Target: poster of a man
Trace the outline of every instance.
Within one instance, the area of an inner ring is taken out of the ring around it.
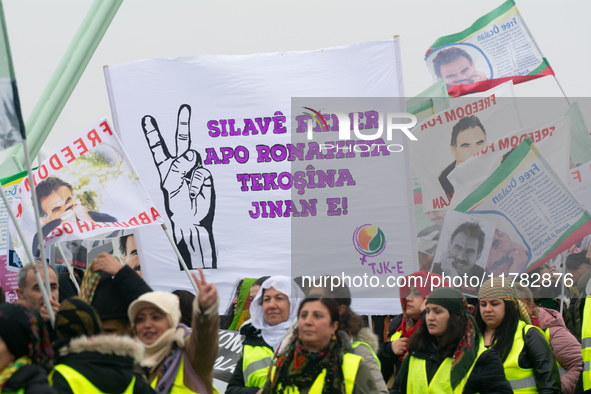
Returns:
[[[470,286],[469,279],[476,276],[480,280],[485,273],[485,268],[494,236],[496,225],[494,221],[478,218],[458,211],[448,210],[442,230],[439,244],[433,260],[432,272],[450,277],[452,282],[454,277],[466,277],[468,281],[462,281],[461,291],[466,294],[472,295],[477,293],[477,289]]]
[[[37,200],[41,217],[40,219],[43,224],[42,231],[44,238],[57,227],[66,222],[71,223],[78,221],[82,221],[90,223],[95,222],[117,222],[117,218],[107,214],[91,211],[87,208],[78,202],[74,195],[72,185],[59,178],[54,176],[50,176],[36,186]],[[32,250],[34,257],[39,258],[39,249],[38,245],[37,234],[33,238]]]
[[[448,175],[453,171],[455,167],[468,159],[482,149],[487,146],[487,137],[485,129],[480,120],[477,116],[473,115],[463,118],[453,126],[451,135],[450,148],[451,152],[455,159],[452,163],[445,168],[440,174],[438,178],[439,182],[449,200],[454,195],[454,187],[448,179]]]
[[[447,86],[450,87],[455,85],[470,84],[488,79],[485,73],[477,70],[471,55],[463,49],[456,47],[452,47],[439,51],[433,60],[433,68],[437,78],[445,80]]]
[[[142,277],[143,277],[137,249],[134,234],[126,235],[119,238],[119,250],[124,263],[129,266],[135,271]]]

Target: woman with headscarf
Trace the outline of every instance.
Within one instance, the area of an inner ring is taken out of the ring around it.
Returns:
[[[300,302],[303,297],[303,292],[290,278],[283,276],[272,276],[262,283],[250,306],[251,323],[244,325],[239,332],[245,336],[242,357],[237,364],[232,377],[228,384],[226,394],[255,394],[262,389],[267,378],[269,366],[271,365],[275,352],[297,316],[297,311]]]
[[[134,376],[134,364],[140,362],[143,356],[144,348],[141,343],[128,336],[103,334],[101,321],[95,309],[80,297],[72,297],[63,301],[57,314],[55,330],[57,339],[54,345],[57,352],[55,369],[50,374],[49,381],[59,394],[82,394],[98,392],[112,394],[130,393],[137,394],[153,394],[154,392],[147,382]]]
[[[434,389],[439,389],[443,392],[467,393],[512,393],[511,387],[505,378],[502,363],[494,350],[486,350],[479,347],[482,337],[471,313],[473,308],[457,289],[442,287],[434,290],[427,298],[424,318],[410,340],[408,347],[409,356],[405,357],[395,381],[391,393],[427,393]]]
[[[363,361],[362,357],[347,351],[343,342],[336,335],[340,319],[338,305],[330,298],[312,296],[305,299],[299,307],[296,335],[285,351],[278,356],[273,366],[263,389],[263,394],[271,393],[276,394],[305,394],[312,393],[335,394],[377,394],[378,392],[369,367]]]
[[[402,308],[402,319],[400,324],[394,324],[401,320],[393,319],[391,324],[394,323],[389,333],[389,341],[380,345],[377,355],[381,363],[381,372],[385,382],[389,382],[389,387],[398,372],[405,355],[410,338],[416,327],[419,327],[421,322],[421,315],[425,307],[425,301],[433,289],[443,286],[449,286],[449,283],[439,275],[425,270],[416,272],[405,277],[404,286],[400,287],[399,291]]]
[[[530,393],[535,392],[543,394],[552,393],[561,393],[561,384],[555,360],[550,345],[539,328],[532,325],[526,307],[518,298],[515,290],[508,279],[494,278],[494,281],[490,279],[483,283],[479,292],[479,301],[475,316],[476,321],[483,334],[481,349],[491,348],[496,350],[503,363],[506,377],[516,393]]]
[[[7,303],[0,305],[0,393],[37,394],[51,394],[57,392],[48,385],[47,372],[53,367],[53,353],[48,332],[44,322],[37,310],[24,303],[18,301],[13,304]]]
[[[218,310],[219,301],[216,286],[206,282],[203,272],[199,268],[201,279],[192,274],[200,292],[194,302],[192,328],[190,329],[180,322],[179,298],[174,294],[158,291],[143,294],[129,306],[128,314],[136,336],[145,345],[145,354],[140,364],[148,371],[150,384],[158,394],[196,393],[209,394],[217,392],[213,385],[213,366],[217,356],[219,319]]]

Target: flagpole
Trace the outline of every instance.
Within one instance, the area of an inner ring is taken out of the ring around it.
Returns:
[[[565,282],[564,278],[566,270],[566,260],[563,254],[561,257],[563,261],[562,262],[563,267],[562,271],[561,282],[561,288],[560,307],[560,312],[562,316],[563,308],[564,296],[565,286]]]
[[[49,296],[51,290],[47,291],[43,283],[43,281],[39,273],[35,264],[35,260],[30,249],[26,245],[24,236],[20,225],[17,221],[9,202],[5,194],[3,187],[0,182],[0,193],[2,196],[3,201],[11,218],[23,245],[28,258],[32,267],[37,283],[42,294],[43,299],[46,306],[50,321],[53,327],[55,324],[55,316],[52,309]],[[45,277],[48,278],[48,274],[44,273]]]
[[[41,227],[39,208],[37,201],[36,186],[33,179],[30,157],[27,145],[26,139],[22,139],[22,143],[25,154],[25,160],[27,171],[32,197],[32,203],[35,214],[35,219],[37,230],[37,237],[40,254],[45,280],[45,285],[48,293],[51,293],[50,281],[49,283],[47,262],[45,252],[44,237],[42,231],[42,225]],[[23,238],[23,243],[25,246],[25,242]]]
[[[531,39],[538,52],[539,52],[543,59],[545,59],[545,58],[535,38],[531,33],[522,15],[521,17],[522,22],[523,20],[523,24],[524,28]],[[553,72],[553,76],[557,84],[563,95],[569,106],[571,106],[572,105],[563,88],[562,87],[555,74]]]
[[[189,270],[179,250],[170,233],[167,229],[166,225],[163,223],[161,226],[169,241],[176,253],[179,260],[193,287],[195,291],[197,297],[199,294],[199,290],[196,283]]]
[[[60,253],[61,254],[70,276],[77,290],[78,294],[80,294],[80,288],[77,282],[72,269],[68,260],[60,244],[61,243],[57,243],[55,244]]]

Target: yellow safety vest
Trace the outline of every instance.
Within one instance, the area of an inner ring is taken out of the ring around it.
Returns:
[[[345,381],[346,394],[352,394],[359,365],[363,358],[360,356],[350,353],[345,353],[343,359],[342,369]],[[327,372],[324,368],[314,382],[309,390],[309,394],[321,394],[323,390],[325,378]],[[299,394],[298,388],[294,386],[288,386],[285,391],[286,394]],[[274,378],[276,366],[273,366],[271,372],[271,380]]]
[[[585,391],[591,389],[591,295],[586,295],[585,304],[583,314],[581,338],[582,336],[582,349],[583,369],[582,373],[583,383],[583,388]]]
[[[51,372],[48,377],[49,384],[53,386],[53,376],[56,370],[61,374],[68,383],[71,389],[74,394],[106,394],[97,388],[85,377],[77,371],[69,366],[64,364],[58,364]],[[136,378],[134,376],[123,394],[132,394],[133,392]]]
[[[369,349],[379,368],[381,369],[381,363],[377,355],[372,348],[367,342],[359,341],[353,341],[352,344],[352,348],[354,349],[361,345],[362,345],[368,348]]]
[[[180,362],[179,369],[172,386],[168,394],[193,394],[198,393],[193,391],[185,386],[184,381],[184,355],[183,355]],[[158,377],[151,382],[151,387],[155,388],[159,380]],[[214,385],[213,390],[214,394],[219,394],[219,392]]]
[[[541,329],[532,325],[528,325],[524,322],[520,320],[516,330],[512,348],[503,364],[505,375],[511,386],[514,393],[538,393],[537,384],[533,369],[529,368],[520,368],[518,360],[519,356],[525,345],[523,337],[530,329],[536,329],[543,333]],[[486,349],[483,340],[480,343],[480,349]]]
[[[390,341],[391,342],[392,342],[396,340],[401,338],[402,336],[402,331],[397,331],[391,336]]]
[[[273,351],[271,348],[264,346],[255,346],[245,345],[243,348],[243,374],[245,385],[245,387],[257,387],[262,389],[267,379],[268,372],[273,360]]]
[[[467,373],[453,391],[452,388],[450,378],[452,359],[451,357],[446,358],[442,363],[429,384],[426,369],[426,360],[411,356],[409,360],[407,391],[408,394],[420,393],[437,394],[446,394],[448,393],[461,394],[472,371],[479,357],[487,348],[479,348],[477,357]]]
[[[23,394],[25,393],[25,389],[23,388],[19,389],[18,391],[14,392],[10,392],[2,393],[3,394]]]

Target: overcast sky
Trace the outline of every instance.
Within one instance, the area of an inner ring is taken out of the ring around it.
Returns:
[[[406,96],[413,96],[428,87],[432,82],[423,59],[425,51],[438,37],[459,32],[468,27],[478,18],[502,4],[502,0],[488,1],[395,0],[281,1],[125,0],[55,125],[42,150],[47,153],[102,117],[111,116],[102,67],[147,58],[170,58],[211,54],[235,55],[268,52],[310,50],[370,41],[391,39],[393,35],[401,35],[402,58]],[[24,118],[28,117],[92,3],[88,0],[3,0],[4,7]],[[518,7],[543,53],[548,59],[568,96],[573,97],[591,96],[591,24],[587,21],[591,11],[591,2],[587,0],[571,0],[560,2],[545,0],[518,0]],[[547,77],[515,87],[517,95],[560,97],[561,93],[553,79]]]

